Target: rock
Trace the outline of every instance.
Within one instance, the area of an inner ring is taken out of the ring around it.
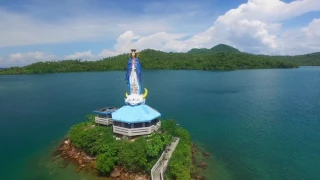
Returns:
[[[119,177],[121,175],[119,170],[116,168],[115,168],[111,174],[110,176],[113,178]]]
[[[69,145],[70,144],[70,140],[68,140],[64,141],[65,146],[66,145]]]
[[[84,167],[80,166],[75,170],[78,172]]]
[[[202,162],[197,166],[202,167],[206,167],[207,165],[207,163],[206,162]]]
[[[204,152],[203,155],[209,157],[210,155],[210,153],[206,152]]]
[[[97,169],[95,161],[92,161],[91,166],[92,168]]]

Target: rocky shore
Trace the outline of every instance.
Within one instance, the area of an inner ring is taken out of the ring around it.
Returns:
[[[192,149],[192,162],[195,168],[195,172],[192,175],[193,180],[204,180],[205,178],[205,176],[203,175],[206,170],[208,165],[206,161],[206,159],[210,157],[211,156],[210,153],[206,152],[199,148],[193,143],[191,147]]]
[[[58,158],[63,158],[63,163],[61,164],[61,168],[65,167],[71,162],[76,165],[76,171],[79,171],[78,172],[82,170],[87,171],[96,171],[98,177],[99,175],[96,169],[95,157],[91,157],[84,152],[74,147],[69,139],[65,139],[58,147],[56,151],[53,154],[53,161]],[[142,173],[138,173],[126,172],[124,168],[120,166],[116,166],[110,175],[110,177],[105,177],[106,179],[123,180],[149,180],[150,176],[147,174]]]
[[[96,168],[95,158],[88,155],[84,152],[74,147],[69,139],[64,139],[53,154],[53,161],[58,158],[62,158],[63,162],[60,167],[62,168],[67,167],[69,163],[73,163],[73,165],[76,165],[76,172],[82,171],[86,171],[90,172],[95,171],[99,177],[98,172]],[[195,167],[195,171],[192,175],[193,180],[203,180],[206,178],[202,175],[206,169],[207,165],[208,164],[204,161],[211,156],[209,153],[205,152],[199,148],[194,144],[190,147],[192,148],[192,161]],[[124,180],[150,180],[150,174],[141,173],[137,173],[127,172],[124,168],[120,166],[116,166],[111,173],[109,177],[105,177],[105,179]]]

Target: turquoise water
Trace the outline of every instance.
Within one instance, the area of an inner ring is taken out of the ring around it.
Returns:
[[[320,175],[320,67],[302,67],[298,69],[244,70],[223,72],[209,71],[143,71],[143,86],[148,88],[149,94],[147,98],[147,103],[161,112],[164,118],[174,118],[191,133],[193,140],[212,154],[211,158],[207,160],[210,168],[207,172],[208,179],[231,180],[286,180],[318,180]],[[53,167],[47,172],[45,160],[54,146],[65,134],[70,126],[83,120],[86,114],[91,113],[94,109],[109,105],[122,106],[127,89],[124,79],[125,71],[99,72],[29,75],[22,75],[0,76],[0,134],[1,140],[0,157],[0,179],[12,180],[35,179],[43,180],[50,179],[81,179],[73,170],[57,170]],[[89,179],[82,175],[83,179]]]

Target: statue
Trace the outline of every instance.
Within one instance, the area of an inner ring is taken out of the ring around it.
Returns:
[[[135,49],[131,49],[131,56],[128,62],[125,80],[127,81],[127,83],[129,90],[130,94],[128,95],[126,92],[126,97],[125,101],[127,104],[134,105],[145,103],[145,99],[147,95],[148,92],[146,88],[145,89],[144,88],[145,92],[144,94],[140,94],[141,92],[141,69],[140,62],[137,56],[136,55],[136,51]]]
[[[126,80],[128,85],[130,94],[140,94],[141,86],[141,71],[140,62],[138,58],[136,56],[135,49],[132,49],[131,56],[128,62],[126,76],[125,80]]]

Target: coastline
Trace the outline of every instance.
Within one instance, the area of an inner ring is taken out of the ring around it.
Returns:
[[[76,172],[84,171],[86,172],[90,172],[94,173],[98,177],[109,179],[124,180],[130,179],[139,180],[148,180],[150,179],[150,175],[146,173],[135,173],[126,171],[125,168],[119,165],[115,166],[115,167],[109,176],[104,176],[99,173],[97,169],[96,162],[96,158],[90,156],[82,150],[77,148],[73,146],[70,140],[70,139],[65,138],[60,144],[56,150],[54,151],[52,157],[54,162],[55,159],[62,158],[63,160],[61,168],[68,166],[69,162],[76,166]]]
[[[96,158],[90,156],[83,151],[73,146],[70,139],[64,138],[58,146],[55,151],[52,152],[52,162],[58,161],[56,160],[61,159],[63,160],[60,163],[60,168],[64,168],[71,164],[75,167],[75,171],[78,173],[81,171],[86,173],[90,173],[95,174],[97,178],[102,178],[107,180],[111,179],[120,180],[150,180],[150,174],[141,172],[133,172],[127,171],[123,166],[117,165],[108,176],[104,175],[101,175],[97,169],[96,162]],[[192,154],[191,158],[192,160],[192,164],[194,167],[194,172],[192,172],[191,176],[193,180],[202,180],[207,179],[204,174],[206,172],[208,165],[207,159],[210,158],[211,154],[205,151],[199,147],[193,142],[190,147]]]

